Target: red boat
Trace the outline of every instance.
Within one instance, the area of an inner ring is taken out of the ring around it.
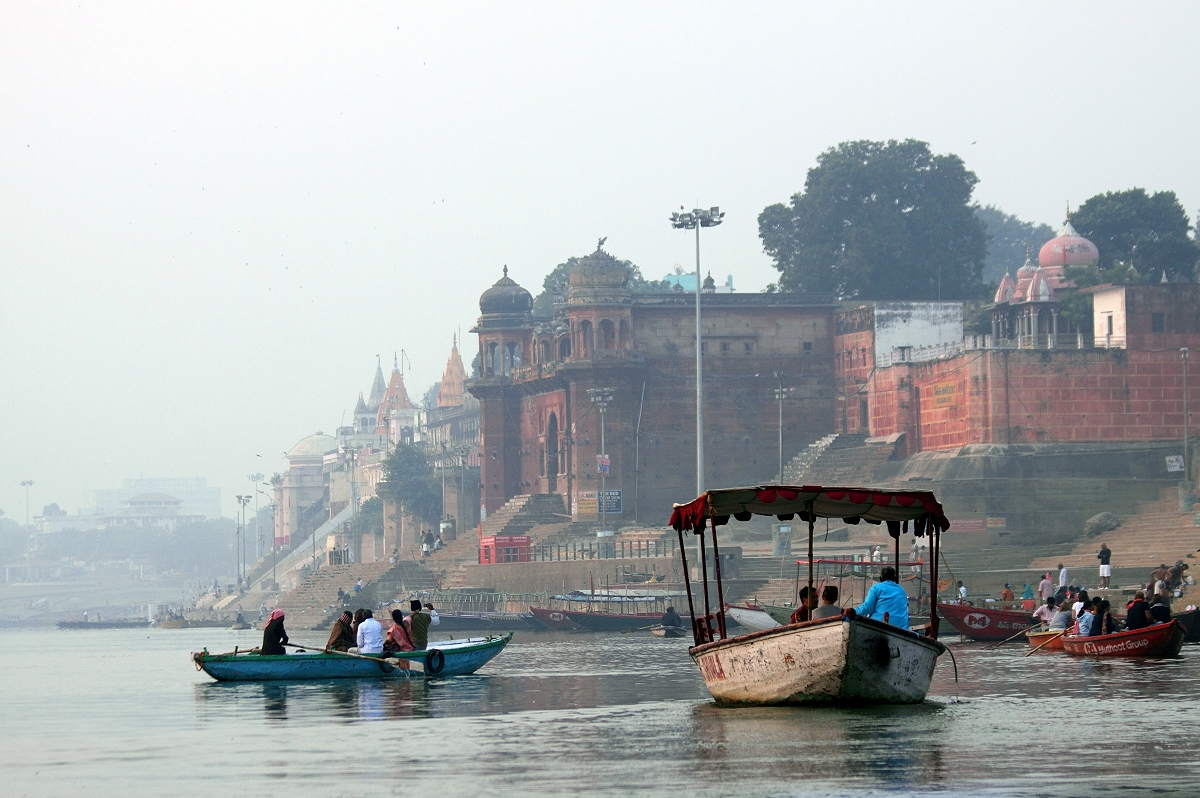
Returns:
[[[1179,655],[1184,640],[1185,630],[1177,620],[1173,619],[1167,623],[1104,635],[1079,637],[1066,634],[1062,638],[1064,651],[1071,655],[1094,657],[1168,657]]]
[[[957,631],[964,636],[977,641],[1003,641],[1026,629],[1034,623],[1032,615],[1026,612],[974,607],[965,605],[938,603],[939,614]]]
[[[530,610],[536,620],[550,630],[569,631],[577,630],[582,628],[569,618],[566,612],[561,610],[530,606]]]

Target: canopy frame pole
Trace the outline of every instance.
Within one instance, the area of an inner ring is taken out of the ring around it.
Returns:
[[[900,540],[903,533],[906,529],[908,525],[906,521],[899,526],[899,531],[895,539],[895,567],[898,584],[900,579],[901,563]]]
[[[812,614],[812,607],[814,603],[814,537],[815,523],[814,502],[809,500],[807,513],[808,515],[808,597],[806,607],[807,610],[806,615],[808,620],[811,620]]]
[[[712,517],[711,522],[713,542],[715,573],[718,596],[718,608],[717,621],[721,639],[727,639],[725,617],[720,557],[719,552],[717,538],[717,526],[716,519]]]
[[[929,522],[927,528],[930,534],[930,557],[931,561],[930,572],[930,637],[936,640],[938,636],[939,620],[936,609],[938,589],[938,556],[940,552],[940,531],[933,522],[933,518],[929,518]]]
[[[705,548],[704,537],[706,525],[702,522],[697,532],[698,538],[698,547],[700,555],[704,597],[704,622],[702,637],[704,643],[713,642],[710,623],[711,613],[709,595],[709,585],[707,573],[707,558]]]
[[[689,613],[691,620],[694,642],[697,645],[701,644],[696,623],[695,611],[686,555],[686,548],[684,542],[683,531],[678,529],[679,549],[681,557],[683,578],[688,601]]]

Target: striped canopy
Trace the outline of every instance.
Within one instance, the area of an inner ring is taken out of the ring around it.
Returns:
[[[754,515],[771,515],[785,521],[797,517],[806,522],[812,518],[838,518],[849,524],[857,524],[861,519],[871,523],[892,522],[898,529],[900,522],[913,521],[912,529],[916,535],[923,535],[929,525],[944,532],[950,525],[941,505],[930,491],[901,491],[854,487],[786,486],[766,486],[711,490],[687,504],[675,504],[669,525],[678,530],[698,530],[711,518],[719,525],[727,523],[730,516],[743,521],[748,520]]]

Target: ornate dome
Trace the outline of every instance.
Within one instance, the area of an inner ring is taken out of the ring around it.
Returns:
[[[1078,234],[1070,223],[1066,222],[1059,235],[1042,246],[1039,252],[1039,262],[1041,266],[1047,268],[1071,265],[1091,265],[1098,262],[1099,255],[1098,250],[1092,242]]]
[[[628,278],[628,269],[613,256],[603,250],[598,246],[597,250],[581,259],[572,269],[568,277],[572,289],[601,287],[612,288],[619,288],[624,286]]]
[[[1017,281],[1031,279],[1036,271],[1038,267],[1034,265],[1028,257],[1027,258],[1026,262],[1018,269],[1016,277]]]
[[[502,278],[481,295],[479,303],[481,313],[486,315],[493,314],[522,314],[530,312],[533,306],[533,300],[532,295],[509,277],[507,266],[504,266]]]
[[[287,456],[289,460],[308,458],[319,458],[337,449],[337,440],[332,436],[318,432],[302,439],[288,452]]]
[[[1006,272],[1000,283],[994,299],[995,304],[1012,301],[1015,287],[1015,283],[1011,275],[1006,270]]]

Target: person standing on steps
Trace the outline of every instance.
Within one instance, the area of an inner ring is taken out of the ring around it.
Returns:
[[[1066,588],[1069,586],[1069,579],[1068,570],[1063,563],[1058,563],[1059,573],[1059,589]]]
[[[1108,589],[1111,575],[1111,567],[1110,562],[1112,553],[1105,543],[1102,543],[1097,558],[1100,562],[1099,571],[1100,582],[1099,589]]]

